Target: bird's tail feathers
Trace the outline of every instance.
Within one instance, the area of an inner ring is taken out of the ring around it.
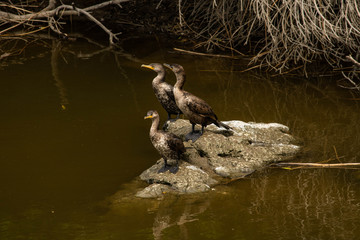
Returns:
[[[228,130],[233,128],[231,128],[231,127],[225,124],[220,121],[217,121],[216,124],[218,127],[222,127]]]

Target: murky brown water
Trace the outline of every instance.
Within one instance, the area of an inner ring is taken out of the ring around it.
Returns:
[[[176,197],[168,195],[163,201],[132,198],[134,193],[141,185],[135,178],[159,158],[148,138],[149,122],[142,119],[149,109],[159,109],[162,119],[166,118],[150,87],[154,73],[140,68],[141,63],[162,62],[177,62],[185,67],[188,79],[185,88],[208,101],[221,120],[239,119],[244,121],[277,122],[290,126],[293,135],[301,140],[305,152],[296,161],[318,162],[338,157],[342,162],[360,162],[360,107],[355,95],[337,87],[328,76],[313,78],[304,82],[299,76],[274,78],[260,76],[253,71],[239,72],[248,66],[226,60],[180,55],[169,51],[156,41],[139,39],[125,45],[126,50],[110,51],[82,40],[72,43],[45,41],[32,43],[19,54],[0,61],[0,239],[356,239],[360,234],[360,171],[352,169],[305,169],[289,170],[270,168],[246,178],[215,189],[207,193]],[[15,50],[13,42],[1,42],[2,50]],[[168,74],[169,82],[174,82],[174,75]]]

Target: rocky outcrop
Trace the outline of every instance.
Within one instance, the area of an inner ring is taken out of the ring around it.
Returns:
[[[179,165],[179,170],[175,175],[169,172],[161,173],[157,173],[163,163],[162,159],[141,174],[140,178],[152,185],[137,193],[137,196],[145,198],[161,196],[165,192],[179,194],[201,192],[208,191],[213,186],[227,181],[231,179],[244,177],[274,162],[284,161],[293,157],[299,152],[300,147],[294,144],[295,140],[292,136],[288,134],[289,128],[283,125],[275,123],[263,124],[265,123],[247,123],[240,121],[230,121],[224,122],[232,128],[232,130],[227,130],[211,125],[207,127],[203,135],[199,139],[194,142],[184,142],[186,149],[183,159]],[[186,120],[180,119],[174,122],[168,122],[167,126],[167,130],[184,139],[186,134],[191,131],[191,124]]]

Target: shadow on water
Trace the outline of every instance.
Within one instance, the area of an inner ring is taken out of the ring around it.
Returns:
[[[153,164],[159,157],[148,139],[149,123],[142,119],[148,109],[158,109],[163,120],[167,115],[155,98],[150,83],[155,74],[140,68],[141,63],[162,62],[176,62],[183,65],[187,72],[185,89],[207,100],[222,120],[240,119],[244,121],[279,122],[290,127],[292,135],[298,138],[304,150],[298,161],[317,162],[331,159],[346,162],[359,162],[360,137],[360,113],[356,94],[338,88],[332,78],[317,76],[305,81],[298,76],[272,77],[261,75],[255,71],[242,71],[247,68],[244,62],[180,55],[162,47],[163,43],[149,39],[132,40],[123,44],[124,49],[114,49],[81,39],[75,42],[63,42],[56,40],[21,41],[23,40],[1,40],[2,53],[13,53],[2,58],[0,64],[1,79],[0,96],[3,107],[0,119],[0,239],[271,239],[352,239],[360,234],[360,173],[356,169],[307,169],[287,170],[270,168],[254,174],[248,178],[217,187],[206,193],[182,196],[165,195],[164,200],[134,198],[134,192],[146,185],[135,178],[144,170]],[[169,82],[174,83],[174,76],[169,72],[167,77]]]

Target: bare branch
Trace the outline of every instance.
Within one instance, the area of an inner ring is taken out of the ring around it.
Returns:
[[[360,163],[336,163],[332,164],[320,163],[277,163],[273,165],[281,167],[294,166],[299,167],[299,166],[303,167],[322,168],[337,168],[356,167],[360,167]]]
[[[118,40],[117,36],[116,35],[118,34],[114,34],[99,21],[95,18],[89,13],[83,9],[77,8],[72,7],[74,6],[66,5],[62,5],[56,8],[57,12],[58,11],[65,9],[72,11],[70,12],[74,11],[80,13],[84,15],[90,20],[92,21],[103,29],[109,36],[109,40],[110,44],[114,44],[114,39],[117,40]]]
[[[307,64],[316,59],[324,59],[332,66],[341,67],[344,60],[344,54],[352,54],[356,59],[355,54],[360,52],[360,1],[339,1],[325,0],[321,1],[311,0],[307,1],[297,0],[285,0],[279,1],[259,0],[237,1],[199,0],[191,6],[187,0],[178,1],[179,13],[179,25],[183,26],[194,33],[194,37],[201,40],[200,46],[204,46],[208,49],[215,48],[223,49],[227,47],[231,49],[255,43],[251,48],[255,55],[250,63],[266,66],[281,73],[300,65],[304,66],[305,72]],[[352,79],[356,82],[360,79]]]
[[[172,48],[176,51],[188,54],[194,55],[205,56],[212,57],[225,58],[238,59],[241,57],[237,56],[233,56],[217,54],[209,54],[197,52],[176,48]],[[244,55],[245,54],[241,55],[244,56]]]
[[[56,8],[52,8],[56,6],[54,4],[55,0],[51,0],[48,6],[40,12],[21,15],[18,15],[6,12],[0,11],[0,18],[2,18],[9,21],[18,21],[34,19],[41,18],[46,18],[55,16],[59,10],[63,8],[63,6],[70,6],[68,5],[62,5]],[[129,0],[113,0],[102,3],[86,8],[82,9],[87,12],[90,11],[95,10],[111,5],[117,5],[121,3],[131,1]],[[75,14],[79,13],[72,8],[70,9],[66,9],[69,11],[64,12],[63,15],[77,15]]]
[[[354,59],[351,55],[349,55],[345,57],[352,62],[352,63],[358,67],[360,67],[360,63]]]
[[[56,0],[49,0],[49,3],[47,7],[42,10],[42,11],[46,11],[54,9],[56,5]]]
[[[61,5],[56,8],[56,0],[49,0],[48,6],[42,10],[38,12],[34,13],[21,14],[19,15],[11,13],[0,11],[0,20],[7,22],[14,22],[17,24],[13,26],[0,32],[1,34],[27,22],[32,21],[39,19],[44,18],[48,19],[48,24],[51,30],[58,34],[67,38],[67,34],[61,32],[58,26],[58,24],[55,20],[54,16],[58,15],[61,11],[61,16],[65,16],[82,14],[88,18],[88,19],[96,24],[106,32],[109,36],[109,40],[110,44],[114,44],[114,40],[118,40],[117,35],[120,33],[115,34],[89,13],[91,11],[105,7],[111,5],[120,5],[120,3],[127,2],[131,0],[113,0],[94,5],[83,9],[68,5]]]

